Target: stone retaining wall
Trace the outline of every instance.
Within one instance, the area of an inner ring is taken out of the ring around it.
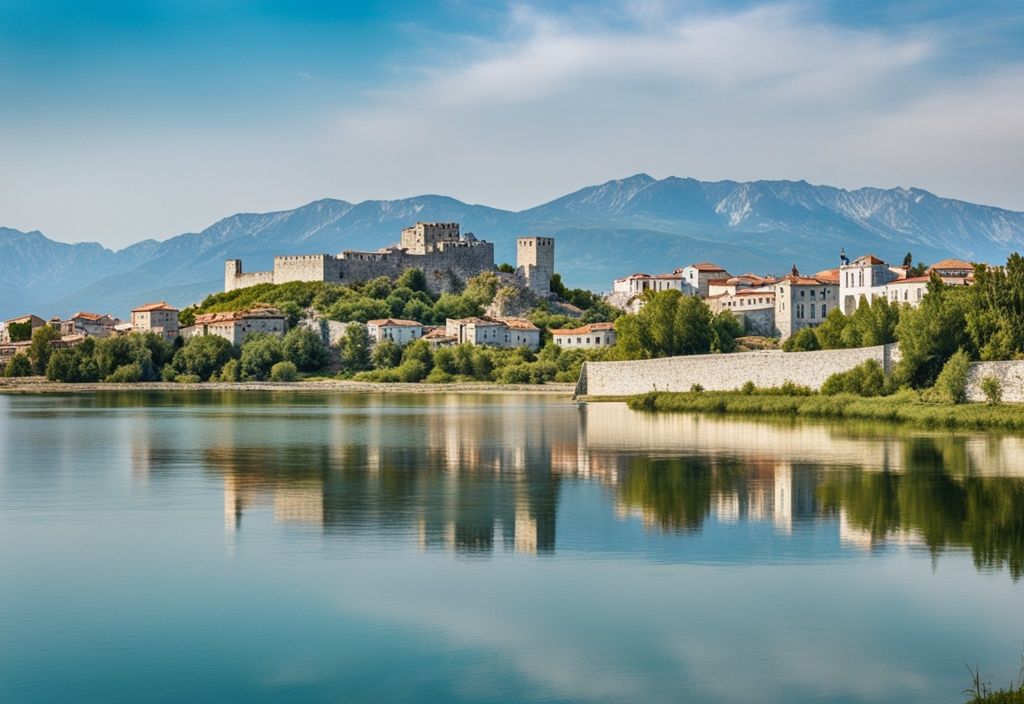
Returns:
[[[981,381],[984,377],[991,376],[999,380],[1002,386],[1003,396],[1003,401],[1017,403],[1024,402],[1024,360],[1009,361],[977,362],[971,364],[966,389],[966,393],[968,401],[986,401],[985,396],[981,389]]]
[[[579,396],[626,396],[655,391],[689,391],[695,383],[708,390],[735,390],[749,380],[759,387],[779,386],[788,381],[817,390],[831,374],[848,370],[870,359],[878,361],[888,373],[898,359],[898,347],[894,344],[864,348],[803,352],[761,351],[726,354],[695,355],[646,360],[614,362],[585,362],[575,393]]]

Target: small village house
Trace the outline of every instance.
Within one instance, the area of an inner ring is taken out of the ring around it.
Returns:
[[[172,342],[179,334],[178,310],[165,302],[161,302],[146,304],[132,310],[132,329],[136,332],[151,332],[161,335],[168,341]]]
[[[368,335],[373,343],[378,343],[386,339],[396,343],[401,346],[413,341],[422,337],[424,332],[424,326],[417,321],[390,318],[370,320],[366,323]]]
[[[594,323],[571,329],[557,329],[551,331],[553,341],[558,346],[569,349],[577,348],[582,349],[599,349],[613,346],[617,340],[613,322],[602,322]]]
[[[4,322],[3,335],[0,342],[17,342],[30,340],[33,332],[38,328],[48,324],[42,317],[30,314],[7,320]]]
[[[114,328],[120,321],[107,314],[102,314],[83,312],[79,312],[60,322],[60,329],[62,336],[81,335],[100,338],[114,334]]]
[[[180,331],[185,339],[206,335],[215,335],[223,338],[234,344],[241,345],[251,335],[261,333],[280,337],[284,335],[287,324],[287,317],[277,309],[268,307],[237,311],[201,314],[196,316],[194,324]]]

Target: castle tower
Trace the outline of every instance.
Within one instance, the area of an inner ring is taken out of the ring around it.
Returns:
[[[554,239],[542,237],[519,237],[517,241],[517,273],[525,279],[530,290],[541,296],[546,296],[550,294],[550,281],[555,272],[554,263]]]
[[[417,222],[414,226],[402,229],[400,247],[409,253],[420,255],[436,251],[441,248],[443,243],[450,242],[458,242],[460,238],[460,223],[422,222]]]
[[[237,279],[242,275],[242,262],[238,259],[230,259],[225,261],[225,267],[224,292],[233,291],[237,287]]]

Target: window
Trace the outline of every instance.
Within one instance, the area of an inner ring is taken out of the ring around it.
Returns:
[[[814,299],[816,296],[816,292],[815,290],[811,290],[810,293],[810,298]]]
[[[805,292],[804,290],[800,290],[800,296],[801,298],[805,297]]]
[[[826,318],[826,305],[822,303],[821,308],[821,316],[822,318]]]

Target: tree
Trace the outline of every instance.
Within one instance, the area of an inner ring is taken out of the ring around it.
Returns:
[[[627,359],[640,359],[679,355],[698,354],[710,352],[715,338],[712,313],[706,304],[697,297],[683,295],[680,291],[671,290],[646,294],[645,304],[638,314],[621,316],[616,321],[617,346],[615,355]],[[729,328],[726,323],[721,323],[717,331],[724,337],[716,344],[727,345],[725,337],[737,331],[739,327]]]
[[[735,316],[730,311],[724,310],[714,315],[712,322],[712,340],[711,347],[712,351],[723,353],[733,352],[736,348],[736,339],[744,334],[744,329]]]
[[[934,389],[939,399],[949,402],[958,404],[966,401],[966,385],[971,362],[969,355],[961,348],[953,354],[944,365],[935,382]]]
[[[514,274],[516,271],[515,267],[508,263],[503,263],[498,266],[498,270],[503,273]]]
[[[396,279],[395,283],[396,287],[405,287],[414,291],[426,292],[428,290],[426,277],[423,271],[417,268],[410,268],[405,271]]]
[[[18,377],[24,377],[31,376],[33,372],[32,363],[28,356],[19,352],[14,355],[8,362],[4,370],[4,376],[9,378]]]
[[[402,356],[402,350],[393,340],[385,339],[377,343],[373,348],[371,355],[371,360],[374,368],[379,369],[393,368],[400,363]]]
[[[226,362],[235,356],[236,352],[234,347],[227,339],[214,335],[205,335],[190,339],[173,357],[172,365],[177,372],[197,376],[203,381],[209,380],[213,376],[219,372]]]
[[[913,262],[913,257],[912,253],[908,251],[905,256],[902,263],[903,267],[908,267],[912,266]]]
[[[284,360],[282,338],[261,333],[250,336],[242,346],[240,359],[241,373],[242,377],[248,379],[262,380],[266,379],[274,364]]]
[[[195,324],[196,309],[195,306],[190,306],[181,310],[178,315],[180,327],[188,327]]]
[[[33,369],[36,374],[41,375],[45,374],[48,362],[53,351],[52,342],[62,339],[59,329],[49,325],[44,325],[37,328],[32,335],[32,340],[28,350],[28,355],[33,363]]]
[[[800,330],[796,333],[787,338],[783,344],[783,350],[787,352],[800,352],[813,351],[821,349],[817,335],[814,328],[807,327]]]
[[[343,368],[349,372],[356,372],[368,369],[370,365],[370,341],[366,326],[360,323],[354,323],[347,326],[344,336],[340,344],[341,363]]]
[[[971,293],[964,287],[952,288],[944,285],[934,274],[928,285],[928,293],[917,308],[904,309],[895,331],[900,343],[901,358],[893,372],[898,385],[909,385],[919,389],[931,386],[948,359],[959,349],[964,349],[968,355],[973,354],[975,349],[967,329],[967,314],[970,304]]]
[[[325,366],[329,360],[329,353],[319,333],[304,327],[296,327],[289,331],[283,338],[283,351],[285,359],[295,364],[298,369],[304,371],[312,371],[317,370]]]
[[[298,369],[294,363],[290,361],[282,361],[273,365],[270,372],[270,380],[277,382],[288,382],[297,380],[299,378]]]

